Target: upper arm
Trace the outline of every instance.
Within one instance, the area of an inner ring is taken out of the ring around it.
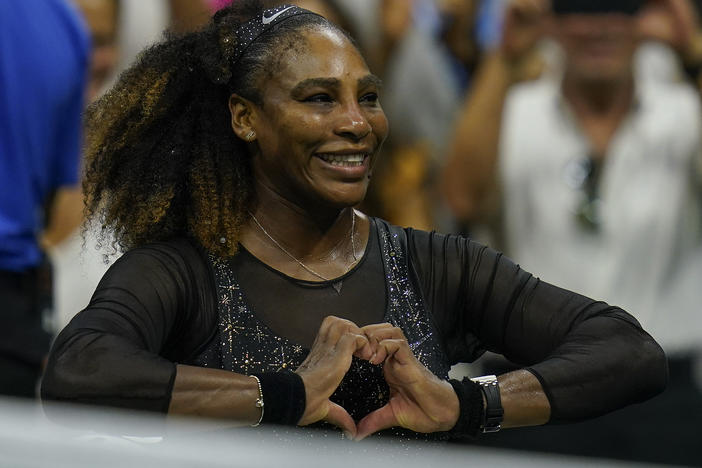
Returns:
[[[174,361],[184,359],[204,340],[214,317],[205,312],[211,308],[211,285],[206,276],[205,262],[195,256],[194,248],[174,248],[172,244],[159,244],[133,250],[120,258],[105,274],[87,308],[75,317],[56,339],[52,349],[42,387],[42,397],[166,411],[175,374]]]
[[[638,326],[634,318],[620,310],[541,281],[495,250],[460,236],[418,233],[411,236],[414,264],[427,302],[447,343],[452,360],[473,360],[486,350],[502,354],[515,362],[525,364],[538,362],[552,353],[579,322],[600,314],[617,316]]]
[[[662,349],[640,326],[634,318],[623,310],[540,281],[500,254],[488,248],[458,237],[433,235],[433,243],[429,237],[423,239],[424,252],[413,256],[420,281],[438,325],[450,358],[454,362],[473,359],[486,349],[502,354],[517,364],[530,366],[531,372],[539,379],[551,405],[553,421],[570,421],[595,416],[650,397],[661,391],[666,383],[666,360]]]

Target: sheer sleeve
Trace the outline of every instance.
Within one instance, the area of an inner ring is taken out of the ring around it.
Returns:
[[[215,292],[209,268],[200,252],[185,239],[167,243],[151,245],[132,250],[119,259],[102,278],[87,308],[77,315],[59,335],[53,344],[41,389],[42,399],[70,401],[166,412],[175,376],[175,362],[186,360],[208,341],[216,326]]]
[[[551,405],[553,422],[574,421],[596,416],[632,403],[642,401],[662,391],[667,381],[667,363],[662,349],[641,327],[633,317],[621,309],[557,287],[539,280],[499,253],[465,238],[407,230],[411,262],[452,363],[473,361],[486,350],[502,354],[514,363],[527,367],[541,382]]]

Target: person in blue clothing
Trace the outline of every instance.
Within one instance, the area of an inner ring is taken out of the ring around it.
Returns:
[[[83,106],[90,50],[89,36],[77,12],[64,0],[0,2],[0,394],[28,397],[34,396],[37,379],[49,348],[50,334],[42,327],[42,312],[50,302],[50,285],[40,240],[52,205],[63,196],[64,191],[74,190],[79,180],[81,114]]]

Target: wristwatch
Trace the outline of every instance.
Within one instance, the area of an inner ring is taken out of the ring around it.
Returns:
[[[498,432],[501,428],[501,424],[503,420],[504,411],[502,407],[499,387],[496,375],[487,375],[469,379],[480,385],[486,402],[485,409],[481,424],[482,433]]]

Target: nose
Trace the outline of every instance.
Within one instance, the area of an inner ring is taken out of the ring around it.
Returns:
[[[354,102],[343,107],[339,116],[335,131],[338,135],[358,141],[363,139],[372,131],[372,127],[368,119],[364,114],[358,103]]]

